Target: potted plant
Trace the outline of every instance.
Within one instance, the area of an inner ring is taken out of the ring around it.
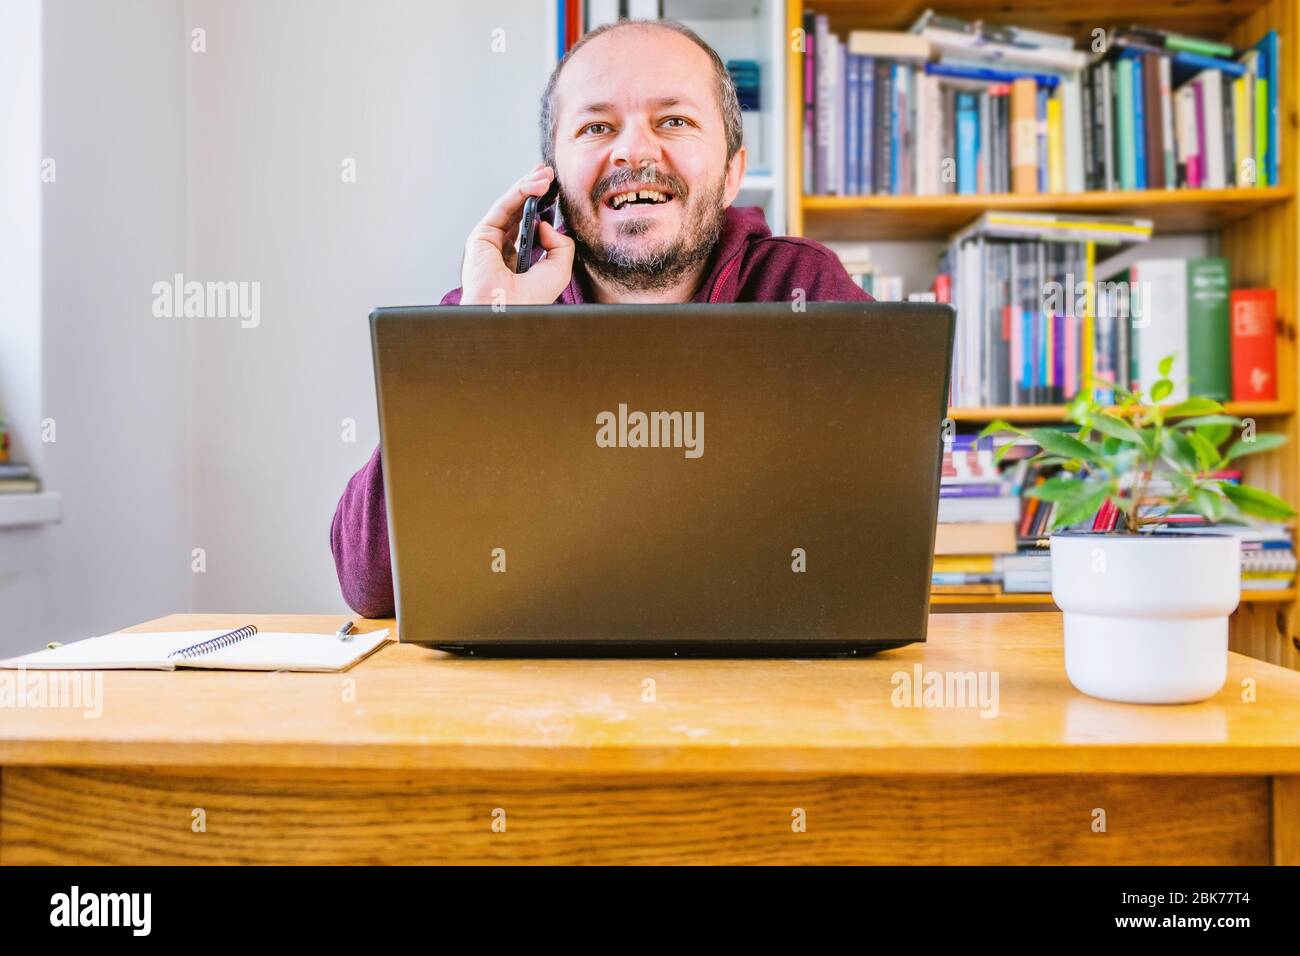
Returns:
[[[1286,502],[1264,490],[1223,480],[1216,473],[1241,457],[1279,447],[1286,436],[1254,432],[1253,423],[1226,414],[1220,402],[1194,396],[1170,408],[1159,404],[1173,392],[1171,355],[1159,363],[1160,376],[1145,395],[1098,383],[1116,394],[1118,406],[1103,406],[1083,393],[1069,405],[1068,416],[1078,429],[1020,428],[1003,421],[990,422],[981,435],[1010,432],[1028,437],[1042,449],[1031,461],[1061,466],[1061,471],[1027,493],[1054,504],[1050,544],[1053,599],[1064,613],[1065,666],[1071,683],[1082,692],[1103,699],[1135,703],[1175,703],[1202,700],[1217,693],[1227,678],[1228,617],[1240,601],[1240,542],[1235,535],[1148,533],[1169,513],[1197,513],[1213,525],[1225,520],[1244,524],[1247,516],[1277,521],[1295,514]],[[1118,511],[1115,531],[1108,532],[1064,530],[1088,520],[1108,501]]]

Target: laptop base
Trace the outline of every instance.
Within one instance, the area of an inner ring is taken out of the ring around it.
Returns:
[[[510,642],[477,644],[434,643],[426,646],[459,656],[493,658],[717,658],[799,659],[835,657],[862,657],[918,642],[912,639],[893,642],[872,642],[868,643],[803,641],[778,643],[702,642],[695,643],[667,642]]]

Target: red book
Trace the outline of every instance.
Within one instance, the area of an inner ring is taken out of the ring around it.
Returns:
[[[1230,294],[1232,368],[1232,397],[1234,401],[1271,401],[1277,399],[1276,364],[1276,293],[1274,289],[1235,289]]]
[[[936,301],[940,303],[951,303],[952,285],[952,278],[950,274],[940,273],[936,275],[933,286],[933,290],[936,296]]]

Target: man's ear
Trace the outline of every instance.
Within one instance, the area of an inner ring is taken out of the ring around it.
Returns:
[[[724,182],[724,205],[729,206],[736,198],[740,190],[747,164],[746,148],[742,145],[728,165],[727,171]]]

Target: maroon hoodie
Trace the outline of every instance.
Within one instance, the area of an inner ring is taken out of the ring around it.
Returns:
[[[728,207],[723,232],[711,256],[706,276],[692,302],[767,302],[792,301],[800,288],[806,301],[868,301],[872,299],[849,276],[835,254],[817,242],[800,237],[772,237],[760,208]],[[380,449],[376,448],[366,465],[351,478],[338,504],[331,528],[331,544],[343,597],[352,610],[365,617],[392,617],[395,608]],[[593,302],[577,270],[555,304],[584,304]],[[461,290],[457,288],[443,297],[441,305],[459,305]]]

